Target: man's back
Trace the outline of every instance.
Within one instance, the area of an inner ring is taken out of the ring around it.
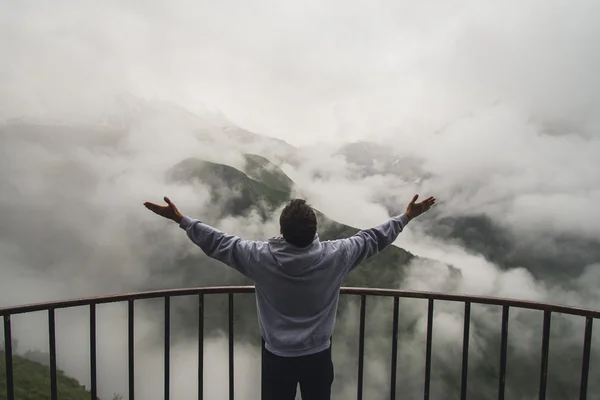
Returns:
[[[300,248],[289,243],[281,236],[270,239],[266,242],[246,241],[219,231],[197,220],[185,216],[180,225],[194,242],[209,256],[228,264],[253,280],[256,287],[256,297],[260,328],[268,350],[277,356],[292,357],[313,354],[328,348],[335,323],[340,287],[345,277],[363,260],[374,255],[393,242],[409,220],[404,214],[371,229],[361,231],[350,238],[332,241],[321,242],[317,234],[310,245]]]
[[[320,242],[317,235],[313,243],[306,248],[300,249],[289,244],[282,238],[271,238],[267,245],[269,252],[264,255],[265,259],[251,277],[255,281],[257,305],[260,313],[261,332],[265,340],[266,349],[279,356],[298,356],[316,353],[329,347],[329,339],[332,334],[341,284],[347,273],[345,257],[341,242]]]

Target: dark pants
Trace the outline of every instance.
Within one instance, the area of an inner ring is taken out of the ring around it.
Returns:
[[[263,347],[262,378],[262,400],[295,400],[298,383],[303,400],[329,400],[331,395],[331,387],[334,377],[334,373],[331,352],[331,347],[318,353],[299,357],[281,357],[273,354]]]

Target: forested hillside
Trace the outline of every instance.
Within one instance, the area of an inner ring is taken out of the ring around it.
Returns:
[[[18,355],[13,355],[13,378],[15,394],[15,399],[22,400],[41,400],[50,398],[50,371],[49,367],[23,357]],[[58,395],[61,400],[90,400],[90,392],[76,380],[68,376],[63,371],[57,370]],[[4,361],[5,357],[4,351],[0,349],[0,392],[0,400],[7,400],[6,393],[6,366]]]

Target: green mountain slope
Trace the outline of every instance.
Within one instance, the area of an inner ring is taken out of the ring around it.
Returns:
[[[192,184],[195,180],[210,186],[212,202],[220,207],[220,217],[231,215],[244,215],[254,208],[266,219],[275,209],[285,204],[290,198],[293,182],[284,172],[265,158],[255,155],[246,155],[246,168],[244,172],[227,165],[213,163],[193,158],[187,159],[174,166],[168,173],[168,177],[185,184]],[[389,287],[395,283],[401,275],[400,267],[407,264],[415,256],[397,246],[390,246],[378,255],[362,264],[360,268],[349,276],[345,284],[353,286],[368,286]],[[322,240],[333,240],[350,236],[358,232],[358,229],[339,223],[328,218],[318,211],[319,228],[318,233]]]
[[[17,355],[13,355],[13,374],[14,380],[15,398],[19,400],[47,400],[50,396],[50,371],[49,367],[43,365],[29,360]],[[61,400],[89,400],[91,395],[78,381],[65,375],[62,371],[57,370],[58,395]],[[0,351],[0,393],[0,400],[6,400],[6,378],[5,355],[4,351]]]
[[[211,201],[221,209],[221,217],[228,215],[236,216],[245,214],[253,207],[260,211],[265,219],[268,213],[289,199],[291,186],[287,187],[279,182],[276,173],[268,173],[265,168],[257,164],[252,169],[256,176],[266,178],[267,183],[250,178],[246,173],[230,166],[210,162],[195,158],[191,158],[183,161],[174,166],[167,174],[168,178],[184,184],[192,184],[198,181],[210,187]]]
[[[261,156],[253,154],[245,154],[246,165],[244,171],[250,178],[263,183],[269,187],[290,194],[294,183],[280,168],[276,166],[267,159]]]

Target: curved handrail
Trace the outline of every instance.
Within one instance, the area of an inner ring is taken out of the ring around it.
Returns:
[[[596,318],[600,318],[600,310],[569,306],[549,303],[488,296],[457,294],[423,291],[371,288],[353,287],[341,287],[341,294],[375,296],[413,298],[472,303],[514,307],[518,308],[545,311]],[[155,298],[185,296],[203,294],[254,293],[254,286],[215,286],[213,287],[204,287],[173,289],[149,291],[66,300],[29,304],[16,306],[0,307],[0,315],[11,315],[53,309],[67,308],[95,304],[99,304]]]

